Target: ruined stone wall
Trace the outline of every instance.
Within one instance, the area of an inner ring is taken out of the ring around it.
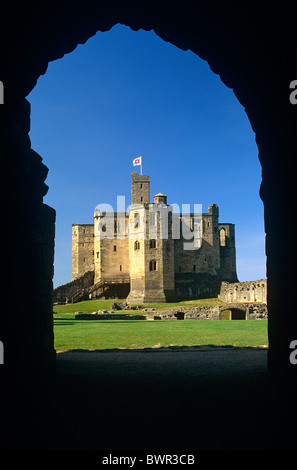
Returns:
[[[58,287],[53,290],[53,302],[65,302],[67,297],[71,297],[77,290],[89,287],[94,284],[94,270],[85,273],[80,277],[66,284],[62,285]]]
[[[142,311],[147,311],[146,315],[148,319],[159,319],[170,320],[181,319],[190,320],[188,319],[197,320],[222,320],[222,311],[235,309],[239,307],[245,314],[245,320],[254,320],[267,319],[268,315],[266,305],[257,303],[250,303],[248,304],[232,304],[196,307],[186,307],[188,306],[175,307],[171,309],[159,311],[154,311],[154,309],[142,309]],[[231,320],[232,316],[231,314],[229,318]]]
[[[84,274],[89,271],[94,270],[94,224],[72,224],[72,280],[76,279]]]
[[[218,297],[226,302],[254,302],[267,303],[267,279],[261,279],[261,280],[242,282],[232,283],[222,282],[220,290]]]

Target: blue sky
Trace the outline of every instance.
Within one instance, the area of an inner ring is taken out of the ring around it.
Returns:
[[[261,171],[255,137],[245,112],[233,93],[210,69],[207,63],[190,51],[183,51],[159,38],[154,32],[134,31],[124,25],[117,25],[107,32],[99,32],[71,53],[56,61],[50,63],[46,74],[40,77],[36,87],[27,97],[31,104],[31,147],[42,156],[44,164],[50,168],[46,183],[50,186],[44,202],[57,210],[54,287],[71,281],[71,223],[93,223],[93,210],[98,203],[109,203],[116,209],[116,196],[125,195],[128,207],[131,196],[131,172],[139,167],[132,167],[132,160],[142,154],[143,159],[143,173],[151,176],[151,197],[160,191],[168,196],[168,203],[185,204],[202,204],[203,213],[211,203],[219,204],[220,222],[235,222],[238,277],[240,281],[266,278],[263,207],[259,194]]]

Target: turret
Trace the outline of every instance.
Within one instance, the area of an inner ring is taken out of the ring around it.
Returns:
[[[166,237],[163,236],[163,227],[161,223],[161,217],[172,218],[172,208],[167,205],[167,197],[161,193],[157,194],[154,198],[154,203],[148,204],[149,200],[149,176],[139,175],[134,172],[132,174],[132,203],[129,213],[129,249],[130,271],[130,285],[131,289],[127,301],[130,304],[135,304],[153,302],[164,302],[175,299],[174,262],[174,241],[171,234],[172,228],[172,224],[171,220],[165,224],[169,229],[166,233]]]
[[[133,171],[132,174],[132,182],[131,186],[132,200],[132,204],[145,204],[150,202],[150,177],[147,175],[140,175]]]

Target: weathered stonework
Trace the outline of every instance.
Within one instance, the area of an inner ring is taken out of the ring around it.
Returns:
[[[59,302],[63,303],[67,301],[76,291],[90,287],[94,284],[94,270],[88,271],[81,276],[66,284],[60,286],[54,289],[53,294],[53,302],[55,303]]]
[[[218,297],[226,302],[254,302],[267,303],[267,279],[259,279],[261,280],[250,281],[244,282],[234,283],[222,282],[220,290]]]
[[[177,319],[178,320],[186,319],[201,320],[218,320],[227,319],[225,320],[244,319],[248,320],[255,319],[267,319],[267,308],[266,304],[250,303],[248,304],[231,304],[210,306],[198,307],[178,307],[166,310],[158,311],[150,311],[146,313],[147,319],[158,319],[171,320]],[[231,312],[227,315],[222,312]]]
[[[51,3],[48,8],[32,9],[27,2],[22,2],[12,11],[11,2],[2,2],[2,17],[11,19],[13,26],[13,42],[11,28],[1,28],[3,53],[1,79],[4,85],[4,103],[1,107],[3,132],[1,160],[3,176],[6,184],[2,184],[2,218],[5,227],[13,227],[18,216],[17,230],[10,231],[2,255],[2,265],[7,279],[18,280],[17,295],[22,301],[22,309],[17,302],[11,302],[16,293],[15,282],[8,283],[3,298],[7,300],[7,306],[3,310],[1,325],[1,340],[5,347],[5,366],[1,367],[1,379],[8,367],[14,375],[21,374],[28,379],[30,370],[39,370],[46,375],[53,366],[54,356],[51,293],[51,278],[53,269],[54,211],[44,205],[46,167],[30,147],[29,130],[29,113],[23,113],[28,104],[24,99],[35,86],[40,76],[46,73],[48,63],[61,58],[85,42],[99,30],[106,31],[119,22],[135,30],[153,31],[166,42],[200,56],[234,94],[244,109],[255,136],[261,168],[260,196],[263,202],[266,235],[268,328],[269,341],[268,368],[271,382],[277,385],[276,400],[267,401],[268,416],[277,427],[268,437],[267,448],[295,449],[296,397],[295,383],[297,367],[289,361],[288,346],[296,337],[297,317],[290,295],[284,294],[295,292],[296,280],[296,231],[291,221],[296,199],[296,108],[288,97],[295,91],[289,88],[290,82],[296,78],[296,15],[292,14],[291,4],[283,2],[276,6],[259,1],[256,10],[251,2],[225,2],[164,2],[160,0],[147,3],[132,1],[87,2],[72,2],[71,7]],[[10,412],[1,419],[5,449],[32,448],[33,442],[36,449],[50,447],[56,427],[56,419],[40,428],[40,409],[50,408],[48,400],[50,387],[30,394],[27,387],[17,383],[7,387],[7,375],[3,376],[2,386],[8,390],[2,401]],[[94,449],[106,434],[105,427],[98,435],[98,421],[92,418],[87,439],[94,436]],[[89,443],[80,436],[79,443],[70,428],[64,433],[68,446],[85,448]],[[248,442],[253,433],[251,418],[245,424],[247,441],[240,436],[237,445]],[[141,415],[141,425],[155,440],[153,421],[152,430]],[[234,433],[226,433],[225,446],[233,445]],[[183,440],[180,432],[177,444],[187,446],[187,435]],[[164,433],[170,446],[173,437],[165,429]],[[242,156],[238,155],[235,165],[241,166]],[[26,259],[20,259],[20,244]],[[30,411],[30,420],[26,419],[25,409]],[[46,237],[49,242],[45,250],[43,246]],[[279,415],[280,403],[287,405],[281,408],[281,420]],[[139,446],[144,442],[140,432]],[[205,422],[200,427],[204,435]],[[69,406],[69,417],[74,409]],[[283,222],[280,230],[280,214]],[[28,397],[33,397],[28,406]],[[195,158],[208,158],[200,155]]]
[[[94,270],[94,285],[99,287],[92,289],[92,297],[122,297],[126,291],[122,289],[125,283],[129,293],[127,301],[131,304],[174,301],[179,298],[216,297],[222,281],[237,282],[234,224],[219,223],[219,210],[217,204],[210,204],[207,212],[202,214],[201,222],[196,220],[197,215],[174,212],[173,207],[167,204],[167,196],[161,193],[154,196],[154,202],[150,204],[150,176],[140,175],[133,171],[131,188],[132,202],[128,213],[112,212],[100,212],[97,208],[94,213],[94,224],[72,224],[72,279],[78,279],[87,272]],[[194,249],[187,249],[190,235],[194,240],[199,232],[203,242]],[[112,289],[105,289],[108,284],[112,285]]]
[[[94,224],[87,224],[83,225],[79,224],[72,224],[72,280],[76,279],[80,277],[87,272],[94,270]]]
[[[231,304],[210,306],[194,307],[175,307],[167,310],[157,311],[153,308],[144,308],[134,307],[134,309],[146,313],[141,315],[126,313],[114,314],[114,311],[102,310],[89,314],[85,314],[82,312],[76,312],[75,319],[122,320],[206,320],[251,320],[268,319],[267,308],[266,304],[252,303],[247,304]],[[131,306],[126,304],[121,310],[131,310]]]

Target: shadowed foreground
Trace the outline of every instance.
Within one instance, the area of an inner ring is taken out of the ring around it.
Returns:
[[[276,434],[274,420],[268,416],[270,397],[266,364],[267,349],[208,349],[192,350],[186,349],[178,351],[157,351],[68,352],[57,354],[57,374],[50,384],[39,386],[31,383],[24,397],[24,415],[17,414],[15,426],[19,430],[15,443],[16,447],[26,449],[48,449],[155,450],[250,449],[271,449],[280,444]]]

